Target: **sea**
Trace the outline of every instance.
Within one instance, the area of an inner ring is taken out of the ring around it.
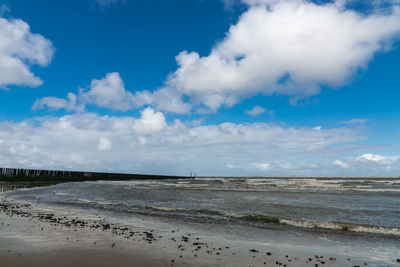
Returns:
[[[400,239],[400,180],[395,178],[240,178],[199,177],[190,179],[142,180],[119,181],[71,182],[44,187],[28,188],[7,193],[9,198],[34,204],[40,200],[40,205],[48,208],[76,210],[112,218],[126,219],[136,215],[144,218],[170,220],[211,225],[237,225],[262,229],[309,231],[326,231],[340,234],[371,235],[380,235],[396,239]]]

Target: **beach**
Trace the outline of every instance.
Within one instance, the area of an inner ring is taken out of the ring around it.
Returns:
[[[182,210],[176,217],[171,216],[172,205],[158,206],[158,214],[148,214],[123,210],[104,210],[104,199],[90,207],[86,205],[77,207],[71,203],[55,204],[59,200],[58,195],[72,199],[66,192],[72,188],[78,192],[77,188],[86,184],[74,183],[9,192],[0,207],[0,258],[1,266],[398,266],[399,236],[386,234],[342,231],[327,229],[302,228],[271,223],[267,225],[250,225],[246,222],[217,219],[209,215],[199,218],[193,215],[189,219]],[[101,186],[103,182],[93,182],[85,185],[92,187]],[[138,182],[131,182],[137,188],[143,187],[143,182],[139,187]],[[121,184],[110,182],[116,187]],[[137,199],[141,198],[136,191]]]

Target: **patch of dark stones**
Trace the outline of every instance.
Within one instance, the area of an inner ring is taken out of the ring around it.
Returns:
[[[0,205],[0,212],[11,217],[15,216],[38,220],[38,221],[55,226],[67,227],[74,230],[86,228],[103,231],[108,231],[117,236],[121,236],[127,239],[131,239],[134,241],[143,241],[152,244],[163,237],[151,231],[136,231],[128,227],[121,227],[105,221],[105,219],[99,220],[94,220],[86,221],[77,217],[73,218],[62,216],[57,216],[52,213],[48,213],[34,212],[31,205],[8,201],[3,201]],[[231,249],[227,246],[223,247],[212,247],[207,243],[199,241],[200,237],[194,237],[189,233],[185,235],[178,235],[179,229],[170,231],[177,236],[169,239],[176,244],[179,251],[191,251],[194,257],[198,257],[198,252],[202,252],[208,255],[221,256],[221,253]],[[272,252],[264,252],[260,253],[259,250],[253,248],[248,250],[251,258],[262,257],[261,262],[263,265],[274,266],[297,266],[296,262],[300,262],[300,258],[285,255],[283,259],[279,261],[275,260],[271,260]],[[336,263],[336,257],[325,257],[321,255],[314,255],[311,257],[304,256],[305,262],[311,266],[317,267],[322,266],[327,263]],[[171,265],[173,265],[180,259],[185,257],[178,254],[178,259],[171,259]],[[230,252],[231,255],[239,257],[240,252]],[[114,248],[117,244],[112,242],[111,247]],[[400,258],[394,261],[400,264]],[[354,265],[354,267],[358,267],[360,265]],[[346,260],[350,262],[351,258]]]

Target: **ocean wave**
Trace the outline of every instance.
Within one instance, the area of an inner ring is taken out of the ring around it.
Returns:
[[[157,206],[143,206],[130,203],[113,202],[100,200],[80,199],[69,199],[79,203],[92,205],[92,207],[110,210],[116,210],[126,212],[152,216],[153,215],[180,218],[184,216],[187,218],[206,218],[211,220],[214,218],[220,218],[238,220],[250,223],[263,224],[274,224],[290,226],[299,228],[314,229],[336,230],[370,234],[379,234],[400,237],[400,228],[396,227],[389,227],[357,224],[342,222],[322,221],[304,220],[284,218],[272,216],[268,216],[263,214],[247,214],[233,213],[209,209],[188,209],[179,207]],[[68,205],[73,203],[64,203]]]
[[[189,190],[197,190],[232,191],[242,191],[246,192],[254,190],[259,191],[281,190],[288,192],[292,191],[311,192],[317,191],[320,192],[328,192],[345,191],[367,193],[391,192],[396,193],[400,192],[399,180],[389,179],[328,179],[306,178],[287,178],[283,179],[267,178],[220,178],[216,177],[210,178],[205,178],[175,180],[149,180],[106,182],[104,183],[126,187],[134,187],[137,189],[153,188],[154,187],[163,188],[181,188]]]
[[[388,227],[367,225],[363,225],[347,223],[340,222],[322,221],[313,221],[299,220],[287,219],[255,214],[246,214],[242,215],[229,215],[235,218],[245,220],[259,222],[269,223],[273,223],[292,226],[301,228],[316,229],[338,230],[355,232],[377,234],[400,236],[400,228],[392,227]]]
[[[292,226],[300,228],[316,229],[337,230],[354,232],[376,234],[391,235],[396,236],[400,236],[400,228],[392,227],[388,227],[356,224],[340,222],[322,221],[316,221],[298,220],[282,218],[272,216],[268,216],[259,214],[238,214],[212,210],[207,210],[203,209],[199,210],[187,210],[179,208],[156,207],[160,210],[171,211],[184,211],[198,213],[215,216],[219,216],[236,219],[259,223],[278,224]]]
[[[163,211],[186,211],[185,209],[181,208],[173,208],[169,207],[157,206],[148,206],[150,207],[146,207],[154,210]]]
[[[362,225],[347,223],[338,222],[310,221],[294,220],[284,219],[279,219],[279,223],[298,227],[307,228],[322,229],[341,230],[346,231],[366,233],[400,236],[400,228],[365,225]]]

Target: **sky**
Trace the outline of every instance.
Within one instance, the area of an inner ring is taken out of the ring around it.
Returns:
[[[250,176],[396,176],[400,174],[400,74],[400,2],[395,0],[78,0],[0,0],[0,167],[181,175],[188,175],[192,172],[198,175]]]

